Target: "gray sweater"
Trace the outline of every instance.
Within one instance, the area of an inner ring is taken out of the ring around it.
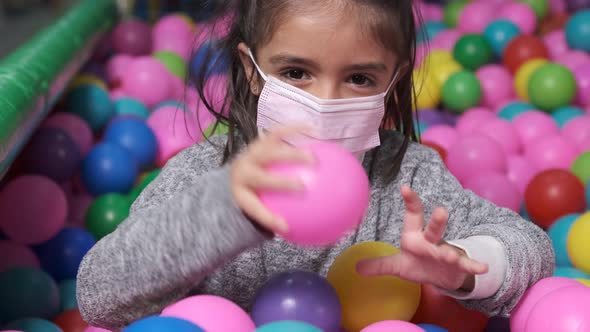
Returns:
[[[80,311],[85,320],[95,326],[117,330],[137,319],[160,312],[165,306],[191,294],[202,293],[219,295],[232,300],[248,310],[255,292],[273,274],[290,269],[304,269],[325,275],[336,256],[352,244],[367,241],[383,241],[398,246],[405,208],[399,191],[401,184],[409,184],[421,197],[428,216],[438,206],[447,207],[450,217],[445,239],[452,240],[480,236],[492,237],[502,244],[507,261],[504,281],[494,295],[483,299],[460,300],[463,305],[490,315],[508,315],[526,289],[539,279],[552,275],[554,266],[554,253],[549,239],[545,232],[508,209],[500,208],[464,189],[448,171],[438,155],[428,148],[414,143],[410,145],[398,175],[393,181],[387,181],[384,170],[390,162],[390,156],[400,147],[402,136],[392,131],[383,137],[381,148],[366,155],[363,163],[371,180],[371,202],[365,219],[356,231],[347,235],[337,244],[327,248],[303,249],[277,238],[271,238],[247,219],[236,205],[229,188],[229,168],[221,165],[221,152],[226,136],[216,136],[211,143],[203,143],[187,149],[168,162],[160,176],[151,183],[133,205],[130,215],[115,231],[98,242],[85,257],[79,269],[77,293]]]

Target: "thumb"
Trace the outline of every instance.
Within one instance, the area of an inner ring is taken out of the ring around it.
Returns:
[[[399,275],[400,267],[401,265],[400,254],[397,254],[389,256],[381,257],[364,260],[357,263],[356,269],[359,274],[363,276],[374,276],[391,275],[395,276]]]

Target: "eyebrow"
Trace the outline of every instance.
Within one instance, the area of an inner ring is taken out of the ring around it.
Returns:
[[[311,60],[290,55],[286,54],[279,54],[273,56],[269,59],[270,63],[274,65],[301,65],[313,68],[320,68],[319,64]],[[383,63],[373,62],[366,63],[354,64],[346,67],[346,71],[369,71],[386,72],[388,67]]]

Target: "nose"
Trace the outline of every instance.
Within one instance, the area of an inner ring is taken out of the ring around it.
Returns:
[[[335,81],[326,79],[323,81],[318,81],[315,85],[309,92],[315,96],[321,99],[337,99],[342,98],[339,84]]]

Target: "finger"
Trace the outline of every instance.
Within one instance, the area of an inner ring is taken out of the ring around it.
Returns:
[[[275,175],[263,169],[253,166],[243,170],[243,182],[246,187],[257,190],[273,190],[296,191],[304,190],[304,186],[301,180],[297,178],[287,177]]]
[[[273,142],[266,144],[259,144],[252,147],[249,156],[254,163],[261,165],[266,165],[275,162],[297,162],[309,164],[313,162],[314,158],[310,152],[303,150],[282,142]]]
[[[441,258],[444,262],[448,264],[457,266],[463,272],[470,274],[479,274],[486,273],[488,268],[487,264],[479,262],[459,253],[456,249],[448,245],[442,245],[439,250]]]
[[[438,208],[433,211],[430,222],[426,226],[426,228],[424,232],[424,236],[427,241],[434,244],[438,244],[442,240],[446,227],[448,219],[448,212],[442,208]]]
[[[243,212],[261,226],[275,233],[283,234],[288,231],[288,224],[279,216],[275,215],[264,206],[255,193],[244,190],[240,192],[236,195],[236,199]]]
[[[404,220],[403,232],[421,231],[424,223],[424,215],[422,203],[418,196],[410,187],[406,186],[402,186],[401,191],[402,197],[403,197],[406,209]]]
[[[363,276],[374,276],[387,275],[398,276],[401,269],[401,255],[397,254],[389,256],[370,259],[361,261],[357,264],[356,269],[359,274]]]

